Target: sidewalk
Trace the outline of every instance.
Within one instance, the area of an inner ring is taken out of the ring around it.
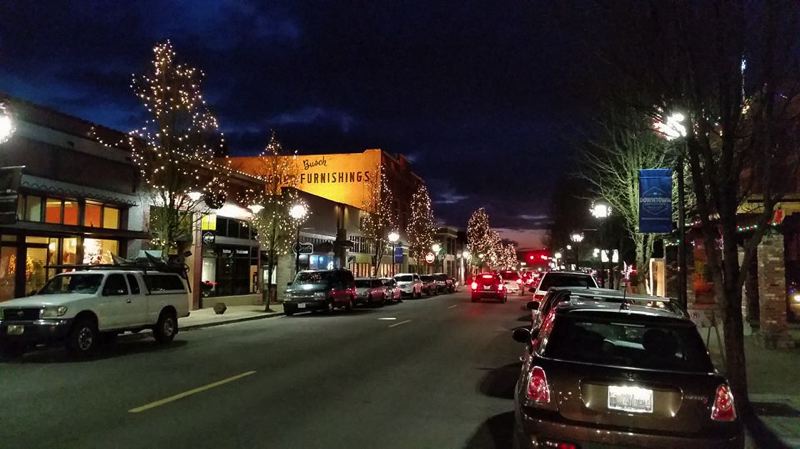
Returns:
[[[228,306],[224,314],[218,315],[215,313],[213,307],[204,308],[191,311],[188,317],[179,318],[179,328],[182,330],[187,330],[245,321],[254,320],[278,316],[283,314],[283,308],[282,304],[272,304],[271,308],[274,312],[264,312],[264,305],[244,305]]]
[[[795,349],[765,349],[757,345],[753,336],[745,336],[745,344],[750,400],[760,420],[755,426],[749,426],[747,448],[800,448],[800,382],[797,382],[797,377],[800,373],[800,346]],[[723,367],[719,354],[719,347],[712,335],[709,346],[715,365],[719,368]],[[796,341],[800,341],[800,331],[791,330],[792,336]]]

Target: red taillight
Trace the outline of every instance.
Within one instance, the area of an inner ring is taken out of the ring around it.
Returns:
[[[573,444],[569,443],[558,443],[557,449],[575,449],[578,447]]]
[[[517,279],[516,281],[518,284],[522,284],[522,280],[521,279]]]
[[[476,282],[472,282],[471,284],[471,288],[474,290],[476,290],[478,287],[478,283]]]
[[[715,421],[720,421],[727,422],[734,421],[737,417],[734,404],[734,398],[729,386],[725,384],[722,384],[717,387],[714,402],[711,413],[711,419]]]
[[[531,373],[529,383],[527,390],[527,398],[535,402],[542,404],[546,404],[550,402],[550,395],[549,388],[545,372],[540,366],[534,366]]]
[[[503,290],[504,285],[502,284],[498,284],[498,288],[496,289],[500,290]]]

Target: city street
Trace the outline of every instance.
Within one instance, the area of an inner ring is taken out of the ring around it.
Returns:
[[[0,403],[3,407],[0,434],[3,448],[328,448],[510,448],[513,386],[518,372],[519,347],[511,338],[511,329],[524,324],[523,297],[512,296],[507,303],[471,303],[465,291],[449,295],[405,301],[397,305],[335,313],[274,318],[183,332],[170,346],[158,347],[150,338],[128,337],[103,348],[95,358],[84,361],[70,359],[62,350],[50,350],[26,355],[22,361],[0,363]]]

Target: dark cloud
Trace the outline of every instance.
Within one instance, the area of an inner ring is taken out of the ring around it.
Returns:
[[[473,209],[486,206],[495,225],[511,228],[544,226],[554,175],[565,166],[568,146],[561,137],[575,126],[574,99],[568,94],[569,70],[579,65],[547,2],[513,0],[506,2],[355,1],[329,2],[292,0],[273,2],[200,0],[115,2],[110,0],[79,2],[48,1],[0,3],[0,58],[0,90],[123,130],[140,126],[143,115],[129,88],[131,74],[145,71],[155,41],[171,38],[180,57],[205,71],[205,96],[218,115],[233,154],[255,154],[263,148],[271,128],[277,130],[286,147],[308,153],[327,151],[339,152],[378,148],[408,155],[418,173],[430,182],[437,214],[448,222],[462,227]]]

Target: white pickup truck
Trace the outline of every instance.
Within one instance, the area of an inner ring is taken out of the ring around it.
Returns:
[[[189,316],[189,295],[185,279],[175,272],[120,268],[116,269],[75,271],[56,275],[35,295],[0,303],[0,349],[8,356],[18,356],[36,344],[64,343],[71,352],[78,354],[89,354],[96,348],[102,337],[113,337],[122,332],[152,329],[154,337],[160,343],[170,343],[178,332],[178,317]]]

